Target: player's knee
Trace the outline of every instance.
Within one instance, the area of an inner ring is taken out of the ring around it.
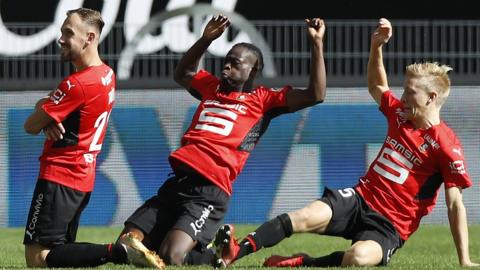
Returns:
[[[25,258],[27,266],[27,267],[32,268],[42,268],[47,267],[46,258],[48,254],[49,250],[42,247],[38,245],[26,245],[25,248]]]
[[[162,259],[164,260],[167,265],[175,265],[179,266],[184,264],[185,255],[187,254],[185,251],[173,248],[168,248],[170,249],[160,250],[159,254]]]
[[[308,229],[308,222],[310,211],[309,213],[308,208],[305,208],[289,213],[290,219],[295,232],[306,232]]]
[[[377,260],[375,255],[367,251],[369,250],[360,246],[353,246],[345,252],[342,263],[342,266],[374,266],[378,264]]]
[[[292,223],[293,231],[297,233],[300,232],[308,232],[323,233],[325,230],[331,218],[332,214],[330,207],[326,204],[318,200],[311,203],[303,208],[289,213],[290,218]]]

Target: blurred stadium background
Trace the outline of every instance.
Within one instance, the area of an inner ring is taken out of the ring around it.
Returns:
[[[394,26],[394,36],[385,49],[385,63],[393,89],[400,95],[404,68],[409,63],[426,60],[441,62],[453,66],[451,96],[443,111],[443,118],[458,134],[463,143],[474,186],[464,192],[470,223],[480,223],[480,154],[480,113],[478,109],[480,56],[480,17],[475,12],[474,1],[456,1],[446,6],[437,1],[356,1],[338,0],[329,2],[319,1],[285,1],[219,0],[215,1],[171,0],[167,1],[137,0],[84,1],[76,0],[49,1],[1,0],[0,9],[0,227],[16,227],[24,225],[38,170],[38,157],[41,153],[43,137],[25,135],[23,123],[37,99],[54,88],[59,81],[72,70],[71,66],[60,62],[56,41],[66,11],[82,6],[101,10],[106,23],[100,47],[102,58],[117,71],[117,105],[112,114],[108,134],[98,161],[96,186],[90,203],[82,217],[82,224],[114,226],[121,224],[141,202],[153,195],[170,172],[167,155],[178,146],[180,137],[189,123],[197,102],[172,81],[172,72],[181,55],[196,40],[210,14],[221,12],[231,16],[233,24],[229,32],[214,43],[201,63],[204,68],[218,73],[221,67],[221,58],[234,43],[245,41],[261,46],[266,57],[266,68],[258,83],[280,88],[284,85],[305,86],[309,72],[309,46],[305,33],[304,18],[318,16],[326,18],[325,56],[329,87],[325,104],[275,119],[255,150],[235,185],[233,200],[225,222],[242,223],[259,223],[282,212],[297,208],[320,196],[324,186],[339,188],[352,186],[365,171],[384,139],[386,128],[384,119],[366,91],[366,75],[370,34],[380,16],[390,18]],[[437,206],[424,223],[447,224],[447,219],[442,191]]]

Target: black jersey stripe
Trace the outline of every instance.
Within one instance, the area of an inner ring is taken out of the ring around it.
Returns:
[[[62,122],[62,124],[65,129],[65,134],[63,134],[63,139],[57,141],[51,146],[54,148],[59,148],[71,146],[74,146],[78,144],[78,138],[80,122],[80,111],[75,111],[71,113],[70,113],[66,119]]]
[[[265,113],[246,135],[241,144],[239,145],[238,150],[241,151],[251,152],[261,137],[267,129],[272,119],[282,114],[290,112],[287,107],[277,107]]]
[[[441,174],[440,173],[436,173],[428,178],[424,184],[421,187],[418,193],[415,197],[415,199],[420,200],[429,199],[433,198],[439,188],[443,182],[443,179]]]

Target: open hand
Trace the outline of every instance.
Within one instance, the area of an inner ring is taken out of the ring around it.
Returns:
[[[222,35],[225,30],[230,24],[229,18],[222,14],[221,14],[214,16],[207,24],[203,32],[203,37],[211,41],[215,40],[216,39],[220,36]]]

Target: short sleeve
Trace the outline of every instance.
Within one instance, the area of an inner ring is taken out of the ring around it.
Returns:
[[[191,88],[196,91],[202,96],[206,96],[211,94],[215,92],[217,90],[219,83],[219,79],[214,76],[208,72],[204,70],[200,70],[197,74],[194,75],[191,82]]]
[[[278,89],[270,88],[259,87],[256,91],[259,91],[259,95],[260,95],[263,101],[264,107],[264,112],[265,112],[277,107],[287,107],[287,99],[286,101],[287,93],[293,88],[291,86],[287,86]]]
[[[458,187],[467,188],[471,186],[472,182],[466,168],[466,163],[464,158],[463,147],[459,144],[449,146],[448,148],[443,148],[440,156],[440,160],[441,172],[444,180],[445,188]]]
[[[55,90],[51,96],[49,101],[42,105],[43,110],[58,123],[62,122],[72,112],[76,110],[82,103],[83,105],[85,99],[82,87],[79,82],[73,76],[69,76],[62,81]]]
[[[380,111],[388,118],[395,116],[398,109],[402,107],[401,103],[398,98],[394,95],[392,91],[388,91],[384,92],[382,96],[381,101]]]

